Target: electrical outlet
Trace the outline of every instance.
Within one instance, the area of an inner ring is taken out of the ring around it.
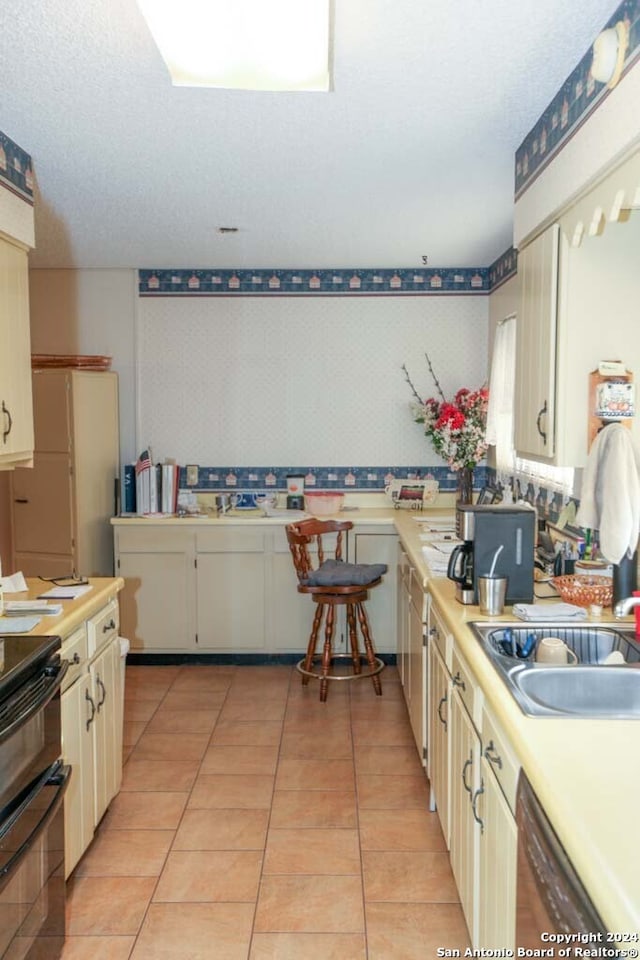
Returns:
[[[187,486],[197,486],[198,482],[198,476],[199,470],[198,465],[192,464],[186,466],[186,480]]]

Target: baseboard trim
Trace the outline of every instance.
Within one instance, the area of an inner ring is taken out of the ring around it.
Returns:
[[[296,653],[277,653],[271,654],[257,653],[135,653],[129,652],[126,661],[127,665],[175,665],[188,664],[232,666],[275,665],[294,665],[304,656],[304,652]],[[387,665],[391,666],[396,665],[397,658],[395,654],[376,653],[378,657]]]

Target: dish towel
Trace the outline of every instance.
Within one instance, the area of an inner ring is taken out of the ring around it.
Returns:
[[[519,619],[527,621],[554,621],[558,620],[569,621],[586,619],[587,615],[586,609],[569,603],[535,604],[518,603],[513,605],[513,612]]]
[[[632,557],[636,549],[640,532],[640,461],[629,431],[621,423],[612,423],[600,430],[593,442],[584,472],[582,485],[580,506],[575,520],[580,527],[599,530],[600,551],[608,561],[617,564],[625,557]]]

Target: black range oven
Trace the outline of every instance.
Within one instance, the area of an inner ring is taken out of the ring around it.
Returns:
[[[67,668],[59,653],[60,637],[0,636],[0,957],[10,960],[52,960],[60,955],[65,934],[64,827],[63,799],[71,768],[63,766],[61,758],[60,686]]]

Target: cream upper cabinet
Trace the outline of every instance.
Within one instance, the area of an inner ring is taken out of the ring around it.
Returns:
[[[517,319],[516,337],[515,426],[515,446],[519,455],[531,459],[548,459],[554,457],[555,447],[556,328],[557,324],[560,227],[555,223],[518,253],[518,274],[520,285],[520,306]]]
[[[32,404],[28,279],[27,253],[25,249],[0,236],[0,469],[13,467],[18,463],[28,463],[32,460],[34,445],[33,410]]]

